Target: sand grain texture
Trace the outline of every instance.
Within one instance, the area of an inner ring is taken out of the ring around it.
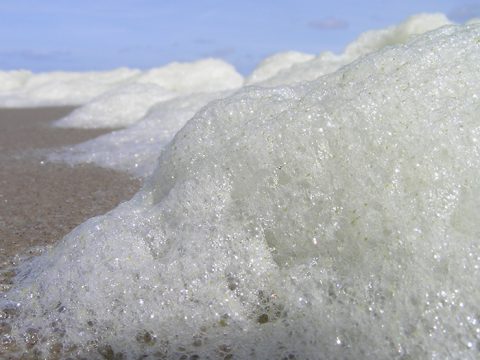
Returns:
[[[110,129],[94,130],[63,129],[50,127],[51,122],[66,115],[73,110],[72,106],[53,108],[19,109],[0,109],[0,269],[8,266],[13,260],[14,255],[27,253],[32,247],[51,244],[59,240],[76,226],[91,217],[102,214],[114,207],[119,203],[128,199],[139,189],[140,182],[126,174],[90,165],[71,166],[46,162],[43,155],[49,149],[79,143],[110,131]]]

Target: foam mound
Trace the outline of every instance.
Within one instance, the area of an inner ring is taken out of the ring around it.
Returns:
[[[233,91],[217,92],[200,93],[177,97],[168,101],[159,102],[150,108],[145,116],[127,128],[114,131],[83,143],[49,154],[49,160],[56,162],[67,162],[72,165],[84,163],[94,163],[101,166],[129,172],[135,176],[145,178],[152,174],[157,165],[157,160],[159,153],[173,138],[176,133],[203,107],[213,100],[225,97]],[[112,124],[113,119],[126,119],[122,116],[113,118],[106,112],[105,123]],[[100,106],[105,109],[103,100]],[[82,125],[86,125],[87,121],[82,121]],[[140,100],[144,99],[140,92]],[[95,123],[98,118],[92,118]]]
[[[144,71],[125,68],[102,72],[55,72],[34,74],[29,71],[18,71],[0,72],[0,107],[29,107],[55,105],[81,105],[91,102],[85,109],[80,110],[60,124],[64,126],[75,127],[92,127],[113,126],[132,123],[139,118],[129,120],[128,113],[133,117],[138,116],[142,109],[145,114],[151,104],[148,99],[158,95],[158,101],[177,96],[200,92],[211,92],[239,88],[243,83],[243,77],[237,72],[233,66],[219,59],[204,59],[188,63],[172,63],[165,66]],[[126,114],[116,109],[124,105],[127,93],[131,95],[130,103]],[[143,103],[139,98],[142,92],[146,98]],[[110,112],[109,122],[105,119],[108,112]],[[91,119],[97,116],[99,119],[97,123]],[[160,90],[166,94],[159,95]],[[115,120],[115,116],[123,119]]]
[[[136,122],[144,116],[150,107],[159,102],[173,98],[174,94],[154,84],[127,84],[113,89],[97,97],[83,106],[76,109],[71,113],[65,117],[55,122],[55,126],[59,127],[80,128],[111,128],[128,126]]]
[[[243,83],[243,78],[235,69],[232,65],[218,59],[203,59],[189,63],[173,63],[161,68],[153,69],[142,74],[137,81],[141,83],[153,83],[174,92],[181,94],[185,94],[203,92],[213,92],[223,90],[239,88]]]
[[[412,41],[366,56],[334,73],[308,83],[274,88],[249,87],[224,99],[211,102],[194,116],[161,153],[156,171],[141,191],[130,201],[103,216],[86,221],[49,252],[21,266],[13,287],[2,301],[4,344],[20,352],[27,347],[44,357],[61,353],[63,357],[106,358],[274,358],[382,359],[389,358],[477,358],[480,350],[480,236],[478,197],[480,193],[480,24],[459,27],[449,26],[420,36]]]
[[[264,59],[254,70],[248,77],[246,80],[247,85],[258,83],[268,79],[274,76],[280,72],[290,68],[295,64],[302,63],[312,60],[315,56],[310,54],[303,53],[295,51],[284,52],[275,54]]]
[[[197,93],[213,93],[225,90],[235,89],[241,87],[243,83],[243,78],[231,65],[216,59],[205,59],[190,63],[173,63],[164,67],[147,71],[129,84],[118,87],[94,99],[90,102],[74,111],[64,118],[57,121],[55,125],[61,127],[95,128],[108,127],[122,127],[134,124],[142,119],[153,105],[179,97],[183,97],[192,94],[195,99]]]
[[[116,70],[101,72],[52,72],[35,74],[29,71],[24,70],[16,71],[0,71],[0,106],[5,107],[30,107],[54,105],[80,105],[85,103],[107,91],[112,89],[117,86],[127,83],[139,75],[141,71],[134,69],[121,68]]]
[[[384,29],[368,31],[362,34],[353,42],[346,47],[343,53],[338,55],[328,51],[321,54],[309,61],[304,61],[292,64],[284,68],[278,67],[278,71],[269,73],[270,77],[266,77],[259,83],[263,86],[276,86],[284,84],[290,84],[313,80],[319,77],[337,70],[342,67],[350,63],[359,57],[392,45],[405,43],[409,38],[438,28],[443,26],[452,24],[444,14],[418,14],[410,17],[402,23]]]

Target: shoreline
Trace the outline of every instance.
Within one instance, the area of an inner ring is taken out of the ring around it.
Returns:
[[[43,107],[39,108],[0,108],[0,185],[0,271],[13,265],[15,256],[26,254],[35,247],[53,244],[60,240],[74,228],[88,219],[105,213],[133,196],[139,189],[141,181],[128,174],[88,164],[73,166],[66,164],[47,162],[44,155],[48,150],[79,143],[109,132],[115,129],[77,129],[55,128],[50,126],[52,122],[70,113],[76,107]]]

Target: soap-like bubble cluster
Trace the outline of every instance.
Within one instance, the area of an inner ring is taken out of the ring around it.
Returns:
[[[480,352],[480,215],[477,204],[480,193],[480,24],[449,26],[364,57],[338,71],[313,81],[275,88],[248,87],[202,108],[177,134],[161,153],[156,170],[133,200],[78,227],[51,251],[21,266],[12,289],[1,302],[4,338],[12,350],[31,349],[42,356],[61,353],[63,357],[104,358],[246,358],[374,359],[397,358],[476,359]]]

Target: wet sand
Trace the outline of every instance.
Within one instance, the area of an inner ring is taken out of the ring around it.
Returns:
[[[0,109],[0,270],[11,264],[16,254],[27,254],[32,247],[55,243],[75,227],[89,218],[105,213],[120,203],[127,200],[139,189],[140,181],[127,174],[90,165],[71,166],[64,164],[53,164],[44,160],[45,150],[82,142],[110,131],[112,129],[92,130],[66,129],[50,127],[51,122],[64,116],[73,110],[72,106],[55,108],[11,109]]]

